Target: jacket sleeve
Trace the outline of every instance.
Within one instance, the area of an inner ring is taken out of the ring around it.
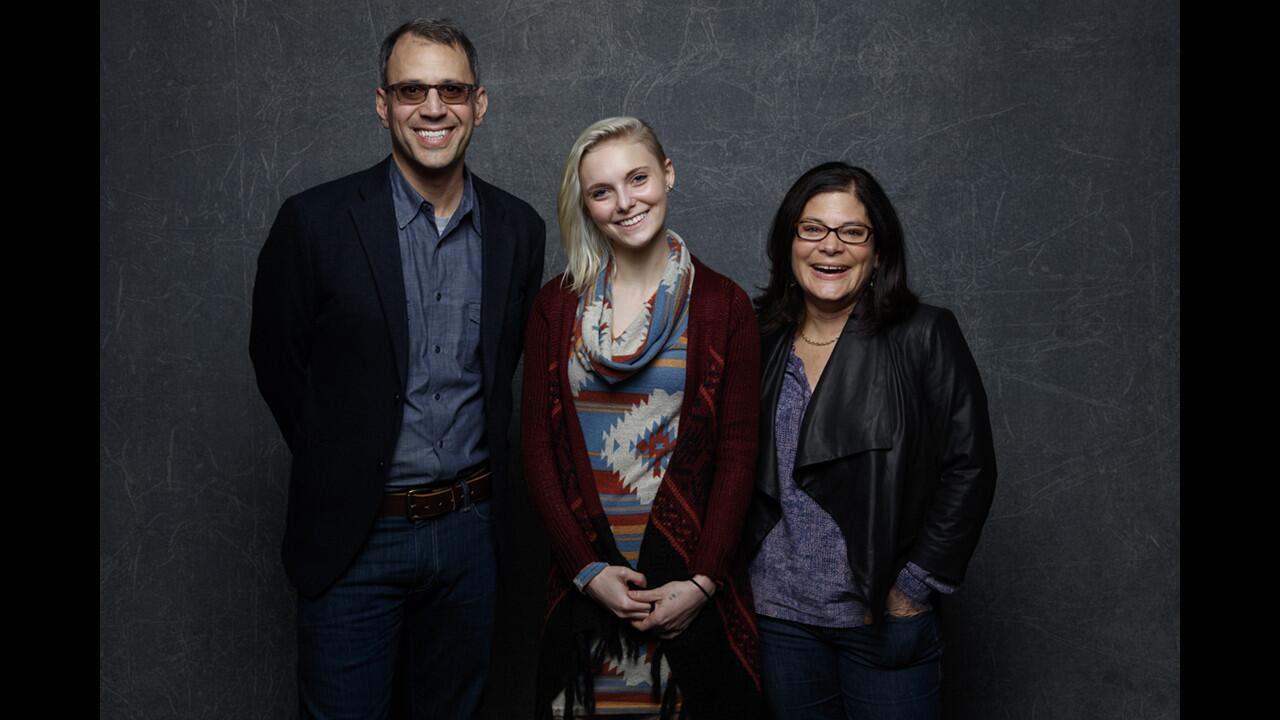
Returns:
[[[992,503],[997,473],[987,399],[977,367],[953,314],[943,308],[928,329],[923,343],[925,392],[928,399],[928,422],[935,446],[939,448],[938,460],[940,476],[927,512],[923,529],[912,550],[910,560],[939,579],[954,585],[961,583]]]
[[[311,261],[304,235],[303,220],[292,197],[280,209],[259,255],[253,297],[249,349],[259,389],[291,451],[297,452],[299,420],[307,376],[307,366],[310,349],[310,329],[314,306]]]
[[[715,453],[715,469],[704,522],[690,567],[690,573],[706,575],[718,583],[726,582],[739,543],[747,509],[752,496],[758,439],[760,344],[759,329],[748,298],[742,290],[734,285],[729,317],[729,327],[722,385],[719,390],[720,403]]]
[[[554,557],[567,578],[573,579],[587,565],[599,559],[568,506],[561,488],[560,477],[552,444],[552,403],[548,379],[552,362],[564,358],[553,358],[559,349],[554,330],[548,323],[547,305],[554,301],[554,293],[540,292],[530,315],[526,332],[522,389],[521,418],[523,471],[531,497],[542,518]]]

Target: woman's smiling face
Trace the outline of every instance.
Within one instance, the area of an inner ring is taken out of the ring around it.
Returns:
[[[795,236],[792,242],[792,272],[805,295],[806,304],[828,313],[842,310],[852,303],[873,272],[877,262],[874,235],[862,245],[853,245],[842,242],[835,231],[831,231],[820,241],[811,241]],[[807,221],[835,228],[851,225],[871,226],[866,209],[857,196],[850,191],[835,191],[816,194],[806,203],[797,226]]]
[[[674,184],[674,171],[670,159],[661,161],[642,142],[621,138],[600,142],[584,154],[579,166],[579,181],[583,191],[583,201],[594,224],[614,245],[637,250],[644,248],[655,238],[665,236],[668,188]]]

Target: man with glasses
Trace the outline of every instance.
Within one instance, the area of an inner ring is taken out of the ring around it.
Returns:
[[[298,591],[299,692],[302,717],[385,717],[392,711],[416,718],[473,717],[478,709],[490,653],[496,586],[493,507],[506,483],[512,378],[531,301],[541,282],[546,226],[529,204],[481,180],[464,165],[466,146],[487,112],[487,91],[480,85],[474,47],[464,33],[446,20],[418,19],[396,28],[383,43],[375,110],[391,137],[391,156],[370,169],[306,191],[284,202],[259,257],[249,347],[260,389],[293,455],[283,553],[286,572]]]

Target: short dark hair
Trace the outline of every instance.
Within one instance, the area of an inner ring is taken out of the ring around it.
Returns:
[[[816,195],[828,192],[852,192],[865,207],[873,230],[873,240],[878,259],[878,265],[865,292],[871,295],[858,303],[856,326],[861,332],[874,333],[909,315],[918,304],[918,298],[907,286],[906,250],[902,227],[895,209],[880,185],[867,170],[837,161],[818,165],[800,176],[786,193],[775,216],[767,245],[770,273],[769,282],[754,302],[762,333],[768,335],[799,322],[804,315],[804,296],[794,277],[791,261],[796,224],[809,200]]]
[[[380,51],[380,83],[383,87],[388,84],[387,70],[389,59],[396,44],[403,35],[410,34],[427,41],[457,47],[463,50],[468,60],[474,84],[479,85],[480,81],[478,62],[473,44],[462,30],[449,19],[428,17],[414,19],[403,24],[391,32],[382,43]]]

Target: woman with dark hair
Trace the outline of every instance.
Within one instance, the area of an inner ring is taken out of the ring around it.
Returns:
[[[931,601],[934,593],[952,593],[961,582],[992,501],[996,469],[986,396],[974,361],[952,312],[920,303],[908,287],[903,231],[892,204],[870,172],[834,161],[811,169],[793,184],[777,211],[768,242],[770,283],[755,303],[763,334],[759,466],[745,536],[760,637],[765,695],[775,718],[938,718],[941,714],[941,636]]]
[[[598,121],[579,135],[566,160],[557,206],[568,268],[538,293],[526,333],[522,416],[525,476],[548,533],[554,556],[537,678],[536,717],[752,718],[761,713],[757,636],[743,561],[736,552],[752,487],[757,438],[759,335],[749,299],[732,281],[703,265],[665,221],[676,172],[651,127],[636,118],[622,117]]]

